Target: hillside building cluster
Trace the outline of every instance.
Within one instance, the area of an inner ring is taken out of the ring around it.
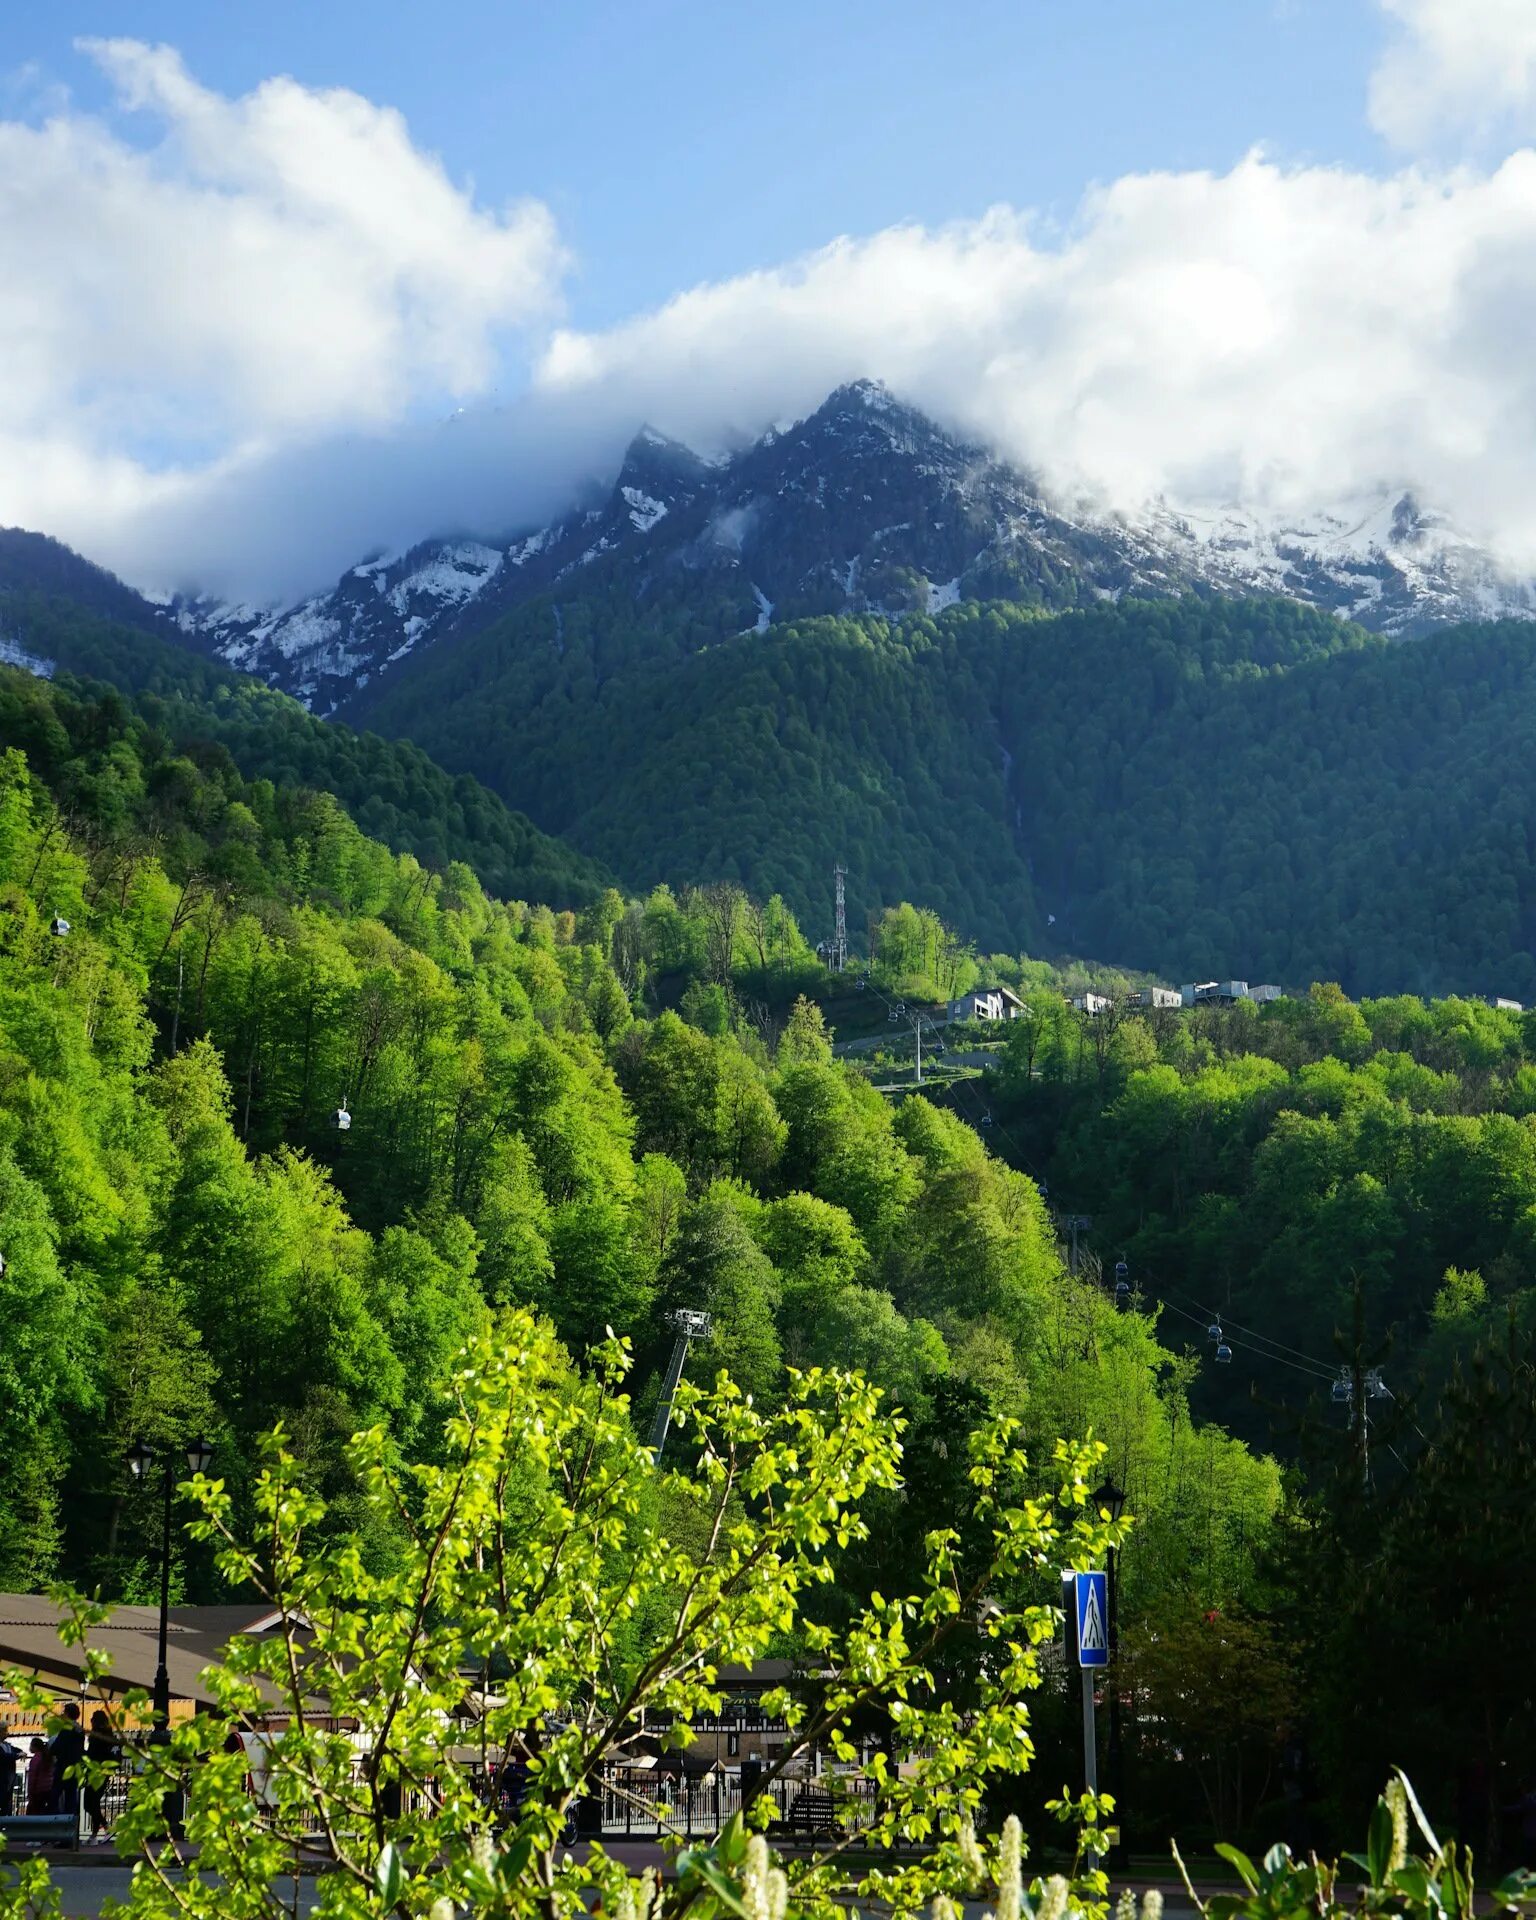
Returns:
[[[1026,1004],[1017,993],[1007,986],[979,986],[949,1001],[947,1010],[950,1021],[1002,1021],[1016,1018],[1027,1010]]]
[[[1091,1017],[1109,1012],[1118,1004],[1131,1011],[1141,1012],[1209,1007],[1231,1007],[1243,1001],[1264,1003],[1282,998],[1280,987],[1271,984],[1249,985],[1246,981],[1227,980],[1183,984],[1180,988],[1156,985],[1134,989],[1118,1000],[1102,993],[1086,992],[1070,997],[1073,1009]]]
[[[1068,997],[1073,1010],[1094,1017],[1108,1012],[1118,1005],[1135,1012],[1185,1009],[1206,1006],[1232,1006],[1243,1000],[1264,1003],[1282,998],[1281,988],[1271,984],[1249,985],[1246,981],[1228,980],[1184,984],[1181,988],[1156,984],[1134,989],[1119,998],[1090,990]],[[947,1012],[950,1021],[1003,1022],[1013,1020],[1029,1010],[1020,995],[1004,984],[979,985],[948,1001]]]
[[[1262,1005],[1285,997],[1278,985],[1266,983],[1251,985],[1242,979],[1186,983],[1179,988],[1156,984],[1134,989],[1119,997],[1089,990],[1068,997],[1068,1004],[1077,1012],[1093,1018],[1107,1013],[1117,1006],[1139,1013],[1207,1007],[1229,1008],[1246,1001]],[[1004,985],[980,985],[947,1002],[950,1021],[1000,1022],[1015,1019],[1029,1009],[1016,991]],[[1495,1010],[1523,1012],[1522,1002],[1504,996],[1485,995],[1482,1002]]]

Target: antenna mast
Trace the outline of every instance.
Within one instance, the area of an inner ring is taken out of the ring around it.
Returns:
[[[846,968],[848,953],[845,896],[846,868],[839,863],[834,866],[835,896],[835,930],[830,960],[831,970],[839,973]]]

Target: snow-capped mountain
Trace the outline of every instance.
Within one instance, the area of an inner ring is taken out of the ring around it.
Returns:
[[[594,564],[623,554],[632,560],[675,510],[687,511],[701,494],[710,468],[693,453],[646,428],[631,445],[618,480],[607,499],[555,523],[494,544],[468,539],[429,540],[402,554],[373,556],[348,571],[333,589],[285,609],[180,597],[166,609],[183,637],[298,697],[320,714],[331,714],[411,654],[456,633],[482,629],[508,608],[570,578],[585,583]]]
[[[424,633],[433,637],[452,613],[477,597],[509,557],[503,549],[470,541],[427,542],[404,555],[375,557],[351,569],[332,591],[285,610],[267,610],[246,605],[180,599],[170,609],[181,632],[202,637],[228,664],[263,677],[326,712],[348,691],[366,686],[373,676],[407,654]]]
[[[1242,509],[1206,510],[1164,508],[1144,520],[1141,535],[1172,554],[1182,555],[1199,581],[1226,592],[1275,592],[1322,607],[1377,631],[1404,638],[1450,622],[1505,617],[1536,617],[1536,592],[1531,581],[1513,578],[1443,518],[1421,508],[1410,493],[1393,492],[1347,502],[1302,518],[1268,517]]]
[[[818,612],[934,613],[963,598],[1008,597],[1060,608],[1096,598],[1201,591],[1282,593],[1403,638],[1456,619],[1536,615],[1533,583],[1506,577],[1486,554],[1400,490],[1291,519],[1237,507],[1211,511],[1164,504],[1136,518],[1060,506],[1026,475],[952,436],[872,382],[840,388],[814,413],[713,464],[647,428],[634,440],[611,490],[553,524],[507,537],[430,540],[404,554],[373,556],[350,570],[332,590],[284,610],[179,599],[168,609],[187,640],[292,692],[321,713],[365,710],[378,688],[428,648],[470,640],[519,604],[547,594],[558,634],[563,610],[578,602],[629,605],[639,620],[685,622],[701,643]]]

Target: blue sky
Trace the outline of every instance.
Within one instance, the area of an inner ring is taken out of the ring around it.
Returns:
[[[0,519],[52,532],[144,587],[192,586],[275,602],[324,585],[363,554],[448,532],[493,536],[532,528],[615,468],[642,422],[714,449],[811,410],[838,382],[867,375],[1031,472],[1050,495],[1091,512],[1341,514],[1367,523],[1406,488],[1513,569],[1536,575],[1536,368],[1527,343],[1536,294],[1536,0],[789,0],[747,8],[687,1],[403,5],[394,0],[65,1],[0,14]]]
[[[414,138],[489,203],[531,193],[550,205],[576,258],[566,294],[576,323],[602,327],[687,286],[793,256],[841,233],[866,234],[909,219],[932,225],[979,214],[999,200],[1068,220],[1084,187],[1139,169],[1226,168],[1258,141],[1287,158],[1379,165],[1384,149],[1363,118],[1367,76],[1382,39],[1381,15],[1368,0],[835,0],[723,5],[703,0],[563,0],[537,5],[461,0],[429,7],[392,0],[169,0],[2,10],[0,70],[32,69],[33,85],[67,86],[81,107],[110,111],[110,88],[71,45],[77,35],[125,35],[175,46],[203,85],[235,96],[282,72],[313,88],[346,87],[405,113]]]

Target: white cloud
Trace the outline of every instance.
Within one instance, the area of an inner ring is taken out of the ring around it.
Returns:
[[[488,213],[450,180],[437,160],[414,148],[402,117],[345,90],[311,91],[287,79],[270,80],[243,99],[228,100],[198,85],[172,50],[116,39],[81,43],[112,80],[124,110],[153,117],[155,144],[135,147],[99,120],[60,108],[41,125],[0,121],[0,520],[73,525],[178,498],[208,461],[238,463],[297,436],[394,422],[426,398],[446,403],[483,393],[497,376],[504,330],[549,319],[564,262],[548,211],[533,202]]]
[[[562,263],[547,217],[536,208],[486,214],[413,148],[401,120],[349,94],[316,95],[283,80],[232,103],[200,90],[171,55],[120,44],[101,54],[127,95],[163,116],[166,140],[140,155],[91,122],[65,117],[38,131],[0,126],[0,236],[19,234],[25,271],[0,280],[0,516],[54,531],[143,585],[202,582],[220,591],[286,595],[327,582],[369,549],[452,531],[496,533],[535,523],[615,462],[642,420],[708,448],[812,409],[835,383],[866,374],[1043,475],[1058,491],[1131,507],[1153,496],[1307,509],[1391,487],[1410,487],[1518,566],[1536,569],[1536,369],[1526,345],[1536,298],[1536,152],[1518,151],[1493,171],[1408,169],[1384,178],[1336,167],[1287,167],[1254,153],[1228,172],[1128,176],[1089,196],[1065,234],[1006,208],[944,230],[901,227],[690,292],[613,330],[539,332]],[[483,387],[508,325],[542,342],[518,399],[425,424],[425,401]],[[153,473],[135,454],[148,433],[181,450]]]
[[[1432,147],[1449,134],[1468,133],[1480,138],[1512,127],[1524,134],[1536,129],[1536,4],[1531,0],[1379,0],[1397,28],[1371,79],[1370,114],[1372,126],[1398,145],[1417,151]]]
[[[1089,198],[1070,236],[1048,245],[1008,211],[939,233],[907,228],[836,245],[793,266],[691,291],[655,313],[601,336],[557,334],[539,370],[546,391],[608,404],[696,442],[812,406],[835,381],[871,373],[947,421],[1041,471],[1061,491],[1133,506],[1154,495],[1308,507],[1388,486],[1411,486],[1522,564],[1536,563],[1536,370],[1525,347],[1536,291],[1536,154],[1518,153],[1490,176],[1408,173],[1382,180],[1338,169],[1286,169],[1253,155],[1226,174],[1158,174],[1126,178]]]

